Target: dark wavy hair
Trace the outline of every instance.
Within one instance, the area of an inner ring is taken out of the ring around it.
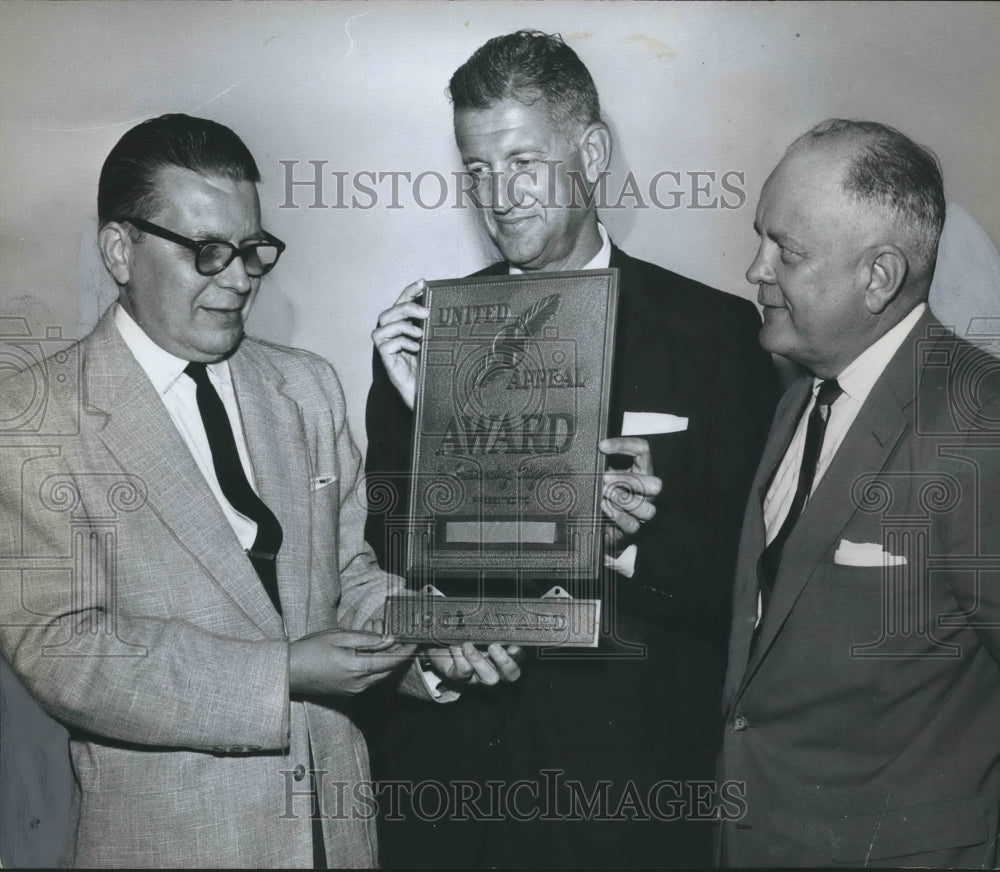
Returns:
[[[558,34],[552,35],[533,30],[520,30],[514,33],[493,38],[480,47],[451,77],[448,90],[455,112],[467,109],[484,109],[502,99],[513,98],[529,104],[543,98],[549,112],[558,125],[565,127],[585,126],[601,120],[598,93],[590,73],[577,55]]]

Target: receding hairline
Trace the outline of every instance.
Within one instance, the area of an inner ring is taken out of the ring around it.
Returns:
[[[831,131],[817,130],[822,125],[817,125],[792,142],[785,151],[782,162],[798,154],[823,155],[837,163],[838,171],[836,175],[837,189],[845,203],[857,209],[859,214],[891,232],[891,239],[887,240],[904,251],[911,267],[917,275],[929,281],[934,271],[937,244],[940,237],[940,229],[934,234],[929,234],[929,223],[914,219],[913,215],[889,203],[882,203],[851,188],[851,175],[858,163],[864,159],[866,148],[885,146],[886,137],[892,135],[902,137],[936,161],[933,153],[894,129],[874,130],[851,127]]]

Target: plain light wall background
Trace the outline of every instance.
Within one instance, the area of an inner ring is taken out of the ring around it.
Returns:
[[[678,209],[616,209],[603,215],[614,239],[629,252],[733,293],[754,297],[742,274],[754,254],[753,211],[761,185],[789,141],[817,121],[830,116],[864,117],[889,123],[934,149],[942,161],[948,199],[961,203],[995,239],[1000,239],[996,158],[1000,135],[1000,8],[992,4],[894,3],[762,4],[522,2],[373,3],[31,3],[2,0],[0,15],[0,316],[25,316],[36,332],[58,325],[68,337],[97,318],[97,302],[113,290],[96,254],[96,186],[102,160],[124,131],[148,117],[175,110],[210,117],[236,129],[254,153],[264,176],[261,192],[264,226],[290,244],[279,267],[266,279],[251,319],[252,333],[317,352],[332,361],[344,382],[355,439],[364,447],[363,409],[370,378],[370,332],[380,312],[415,278],[465,275],[493,258],[471,210],[420,208],[403,181],[397,208],[389,208],[389,181],[377,186],[382,198],[372,209],[311,209],[311,192],[296,188],[297,209],[287,208],[283,160],[299,161],[296,178],[311,178],[310,160],[327,161],[325,172],[437,172],[447,176],[459,167],[444,88],[453,71],[487,38],[525,26],[562,34],[590,68],[617,142],[610,190],[617,191],[630,169],[644,187],[657,172],[742,172],[748,201],[739,209],[693,209],[689,192]],[[326,175],[324,200],[334,202],[334,177]],[[422,191],[426,202],[437,194],[432,179]]]

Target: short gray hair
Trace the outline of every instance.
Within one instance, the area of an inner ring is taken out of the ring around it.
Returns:
[[[915,261],[911,266],[915,273],[930,280],[936,260],[937,248],[945,217],[945,203],[942,176],[938,159],[931,150],[915,142],[899,131],[885,124],[863,120],[829,119],[816,125],[793,142],[789,149],[839,140],[855,146],[848,162],[842,183],[844,192],[858,201],[892,212],[909,235]]]

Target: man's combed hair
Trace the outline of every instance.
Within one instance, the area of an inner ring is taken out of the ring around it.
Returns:
[[[449,84],[449,93],[455,112],[465,109],[484,109],[503,99],[514,98],[529,105],[541,97],[556,122],[562,126],[585,126],[601,120],[597,89],[589,72],[577,55],[559,36],[531,30],[521,30],[514,33],[493,38],[478,49],[453,75]]]
[[[932,270],[936,259],[937,248],[945,217],[945,202],[940,165],[934,153],[888,125],[867,121],[839,119],[829,119],[813,127],[792,144],[792,148],[800,144],[837,138],[856,141],[856,147],[846,169],[843,185],[845,192],[862,202],[891,211],[912,236],[918,261],[912,265],[918,273]]]
[[[160,205],[156,189],[156,179],[159,169],[172,166],[184,168],[206,176],[220,176],[236,181],[260,182],[260,174],[253,157],[243,142],[231,129],[213,121],[180,114],[167,114],[141,123],[124,134],[106,158],[100,176],[98,192],[98,213],[100,225],[133,217],[152,219]]]

